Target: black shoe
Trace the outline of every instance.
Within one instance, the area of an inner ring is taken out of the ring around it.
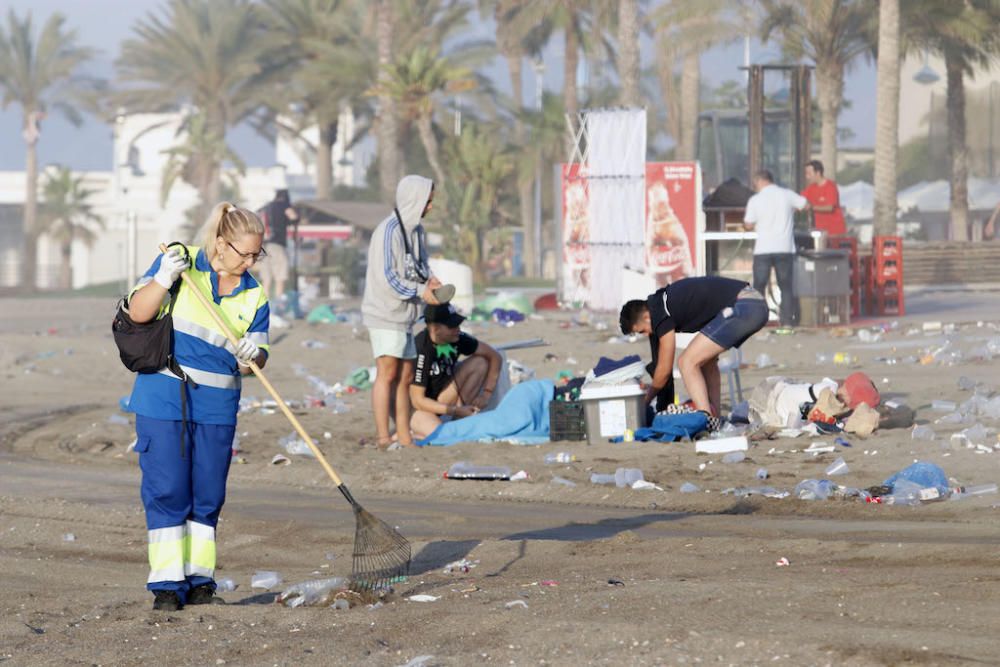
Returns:
[[[188,593],[187,605],[218,604],[225,604],[225,602],[221,597],[215,596],[212,586],[208,584],[204,584],[194,588]]]
[[[156,591],[153,606],[153,610],[158,610],[171,612],[180,610],[183,606],[178,595],[175,591]]]

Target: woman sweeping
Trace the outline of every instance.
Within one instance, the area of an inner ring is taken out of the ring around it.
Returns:
[[[130,317],[137,323],[150,322],[165,313],[173,297],[173,351],[177,373],[165,368],[156,373],[137,375],[129,406],[136,414],[137,445],[142,473],[141,494],[147,520],[150,572],[146,588],[155,594],[153,609],[174,611],[188,605],[222,602],[215,594],[216,526],[224,501],[241,389],[241,376],[248,373],[250,361],[264,367],[268,354],[269,307],[266,294],[248,270],[262,258],[263,224],[254,213],[223,202],[215,207],[208,221],[203,247],[174,245],[156,259],[130,295],[127,305]],[[240,341],[234,349],[184,281],[177,282],[185,271],[203,293],[210,296]],[[177,283],[176,296],[171,297],[171,288]]]

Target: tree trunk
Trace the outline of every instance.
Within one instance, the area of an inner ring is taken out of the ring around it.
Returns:
[[[881,0],[879,7],[875,153],[874,187],[875,191],[874,212],[874,232],[878,235],[894,235],[896,231],[897,197],[897,167],[900,75],[899,71],[900,49],[900,25],[899,0]]]
[[[578,102],[577,74],[579,59],[579,49],[578,36],[572,26],[566,26],[564,33],[564,47],[565,51],[564,62],[564,109],[571,121],[574,132],[577,128],[579,107]],[[572,139],[567,139],[567,159],[572,153],[574,148]]]
[[[640,106],[639,76],[639,33],[637,0],[620,0],[618,6],[618,52],[619,74],[622,86],[620,99],[623,106],[630,107]]]
[[[23,225],[24,245],[21,284],[27,291],[32,292],[37,289],[37,241],[38,237],[37,222],[37,139],[28,141],[26,156],[26,186]],[[26,117],[31,114],[27,112]]]
[[[399,124],[393,100],[388,93],[378,95],[378,151],[381,194],[384,201],[394,202],[396,186],[402,175],[401,154],[399,143]],[[392,0],[378,0],[376,19],[376,31],[378,58],[380,68],[379,79],[383,83],[387,75],[382,69],[392,62],[393,35]]]
[[[525,276],[534,277],[535,256],[534,235],[533,189],[531,180],[518,179],[518,190],[519,216],[523,233],[522,258]],[[508,50],[505,55],[511,80],[515,109],[519,114],[523,109],[522,70],[523,54],[518,50]],[[526,135],[524,124],[519,115],[514,116],[514,131],[516,144],[523,148],[527,147]]]
[[[677,160],[693,160],[696,155],[696,148],[695,144],[698,118],[700,107],[699,101],[700,87],[700,52],[693,50],[684,56],[681,75],[680,106],[680,136],[677,152]]]
[[[322,200],[329,200],[332,196],[333,185],[332,162],[332,150],[337,138],[337,123],[324,122],[320,120],[319,142],[317,147],[316,166],[316,198]]]
[[[838,143],[837,136],[837,128],[839,113],[842,105],[843,85],[843,68],[831,63],[822,67],[818,65],[816,70],[818,89],[817,94],[821,120],[821,159],[823,163],[826,177],[836,180]]]
[[[72,240],[61,242],[61,251],[62,261],[60,267],[59,280],[60,288],[64,290],[72,289],[72,267],[71,263],[72,259]]]
[[[948,152],[950,167],[950,178],[951,190],[950,203],[951,241],[969,241],[968,162],[968,148],[966,142],[966,120],[965,111],[966,105],[963,65],[960,58],[946,49],[945,54],[945,65],[947,81],[947,95],[946,100],[947,112]]]
[[[675,152],[681,141],[681,127],[679,98],[674,71],[674,67],[677,54],[665,32],[657,33],[656,46],[656,68],[664,104],[667,113],[666,124],[667,134],[675,141]]]
[[[442,195],[443,184],[447,182],[447,177],[440,163],[439,155],[440,153],[437,140],[433,130],[432,118],[431,111],[426,113],[421,113],[417,118],[416,123],[420,139],[427,155],[427,158],[436,179],[439,185],[438,189]]]

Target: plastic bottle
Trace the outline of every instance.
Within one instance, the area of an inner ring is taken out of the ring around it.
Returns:
[[[272,571],[259,571],[254,573],[251,579],[251,588],[258,588],[269,589],[282,583],[282,578],[279,573]]]
[[[233,579],[228,577],[224,577],[216,580],[217,589],[215,590],[218,592],[230,592],[236,590],[237,586]]]
[[[575,487],[576,483],[572,481],[562,477],[558,476],[553,476],[552,483],[559,485],[570,487]]]
[[[827,500],[838,486],[829,480],[823,480],[807,479],[797,484],[793,492],[794,497],[804,500]]]
[[[951,412],[955,411],[958,405],[953,401],[941,400],[937,400],[933,400],[931,405],[932,409],[936,411]]]
[[[639,469],[625,468],[618,468],[615,473],[615,483],[619,488],[630,487],[637,481],[644,479],[642,471]]]
[[[333,577],[331,578],[305,581],[291,585],[279,595],[277,601],[286,606],[291,607],[321,605],[326,606],[331,604],[333,595],[339,590],[348,588],[349,582],[345,577]]]
[[[511,476],[511,469],[506,466],[479,466],[463,461],[454,463],[445,474],[444,477],[448,479],[498,480],[509,480]]]
[[[992,494],[998,492],[998,486],[995,482],[988,484],[984,484],[958,487],[953,490],[953,498],[957,499],[970,496]]]
[[[610,484],[615,483],[615,474],[606,474],[592,473],[590,480],[592,484]]]
[[[557,453],[550,453],[545,455],[544,460],[546,464],[569,463],[576,461],[576,457],[568,452],[559,452]]]
[[[733,452],[730,452],[724,455],[721,461],[726,464],[732,464],[742,462],[746,457],[744,451],[737,451]]]

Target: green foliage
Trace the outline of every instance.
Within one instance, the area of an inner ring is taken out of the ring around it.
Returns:
[[[440,225],[445,241],[445,248],[473,267],[477,280],[482,281],[485,269],[484,247],[487,235],[513,222],[515,218],[513,195],[516,189],[514,180],[516,161],[512,148],[499,139],[495,128],[470,123],[459,137],[451,139],[444,145],[448,175],[444,188],[447,194],[446,205],[442,214],[436,217],[445,219]]]
[[[47,234],[61,245],[69,245],[76,239],[90,247],[96,240],[96,230],[104,228],[104,220],[94,212],[94,205],[92,199],[97,191],[86,187],[82,176],[74,176],[72,171],[65,167],[58,167],[48,173],[43,186],[43,199],[40,218],[40,232]]]

